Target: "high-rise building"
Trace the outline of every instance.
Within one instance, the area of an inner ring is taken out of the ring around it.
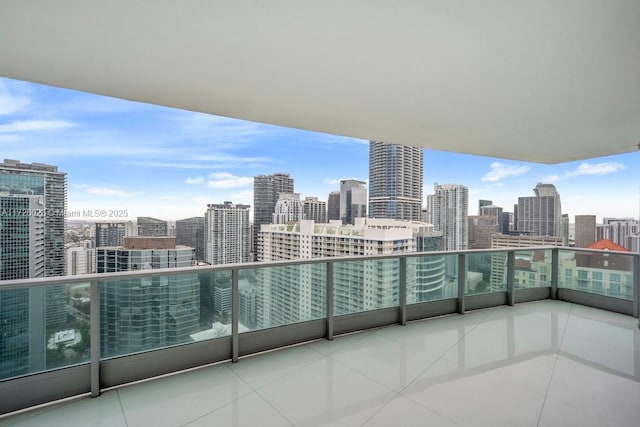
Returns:
[[[485,215],[483,216],[468,216],[468,249],[486,249],[491,248],[491,239],[493,235],[500,232],[500,228],[495,216],[491,215]]]
[[[336,220],[340,220],[340,191],[331,191],[328,197],[327,208],[327,220],[329,221]]]
[[[126,234],[126,223],[99,223],[101,222],[95,224],[95,247],[112,246],[122,246],[124,237]]]
[[[478,202],[478,214],[480,215],[484,215],[482,212],[482,208],[486,206],[492,206],[493,204],[494,203],[490,200],[486,200],[480,199]]]
[[[434,188],[435,192],[433,199],[433,224],[436,230],[443,232],[444,246],[444,250],[464,250],[468,248],[468,188],[462,185],[456,184],[436,184]]]
[[[503,223],[504,220],[503,215],[503,208],[498,206],[490,205],[485,205],[480,207],[479,212],[479,216],[491,216],[495,217],[499,228],[499,232],[503,232],[504,228]],[[507,230],[508,232],[508,227]]]
[[[364,186],[366,183],[362,181],[355,180],[349,179],[351,180],[341,180],[340,185],[340,218],[343,224],[354,224],[356,218],[365,218],[367,215],[366,209],[367,205],[367,191]]]
[[[123,279],[107,282],[100,287],[101,299],[101,355],[107,357],[142,351],[192,341],[190,335],[199,331],[200,305],[200,284],[197,273],[184,273],[186,274]],[[96,248],[97,272],[101,273],[186,267],[193,266],[195,262],[195,253],[193,248],[175,245],[175,237],[125,237],[124,246]]]
[[[205,261],[205,220],[204,216],[200,216],[177,220],[175,229],[176,231],[176,244],[192,247],[195,249],[195,254],[198,261]]]
[[[628,244],[627,237],[640,232],[640,227],[638,221],[633,218],[621,218],[603,217],[603,224],[597,226],[596,233],[597,231],[597,240],[608,239],[624,247]]]
[[[301,202],[299,193],[280,193],[278,200],[276,203],[272,217],[272,224],[285,224],[292,221],[298,221],[304,219],[304,212],[303,203]]]
[[[95,273],[95,249],[91,248],[77,247],[72,247],[67,249],[67,275],[79,275]]]
[[[565,237],[561,209],[560,196],[553,184],[546,184],[538,183],[534,190],[535,196],[518,198],[516,231],[521,232],[528,232],[535,236],[552,236]]]
[[[0,280],[21,279],[36,277],[63,276],[66,269],[66,253],[64,246],[66,203],[66,173],[59,172],[57,167],[37,163],[27,164],[14,160],[5,160],[0,166],[0,253]],[[45,346],[47,329],[53,329],[66,321],[66,290],[63,285],[44,288],[21,289],[0,292],[0,379],[44,369],[48,364]]]
[[[287,173],[277,173],[270,175],[260,175],[254,177],[254,193],[253,216],[254,231],[253,234],[253,246],[252,250],[255,261],[257,258],[258,233],[262,224],[270,224],[272,220],[276,204],[280,193],[294,193],[294,181]]]
[[[167,221],[149,217],[137,217],[137,236],[160,237],[168,237],[168,225]]]
[[[419,148],[375,141],[370,141],[369,152],[369,207],[368,216],[372,218],[388,218],[420,221],[421,217],[423,182],[423,149]]]
[[[259,260],[266,261],[399,253],[440,250],[442,246],[442,234],[433,230],[433,226],[426,223],[388,219],[358,218],[355,225],[341,225],[339,221],[321,224],[305,220],[292,225],[262,225],[260,236],[263,243],[260,247]],[[288,322],[307,320],[323,316],[326,267],[321,264],[264,269],[260,269],[260,302],[256,321],[261,327]],[[397,298],[397,263],[393,260],[369,260],[334,264],[334,282],[335,314],[345,314],[385,306]],[[455,284],[447,279],[445,272],[445,257],[439,256],[418,257],[408,263],[407,301],[420,302],[443,297],[454,291]]]
[[[575,215],[575,247],[584,248],[592,244],[596,241],[596,215]]]
[[[249,262],[249,235],[250,231],[249,214],[250,206],[241,204],[235,205],[231,202],[225,202],[221,204],[208,204],[205,216],[205,257],[207,262],[212,265]]]
[[[303,203],[304,215],[304,219],[312,220],[318,223],[327,223],[327,203],[323,201],[319,201],[317,197],[306,197]]]

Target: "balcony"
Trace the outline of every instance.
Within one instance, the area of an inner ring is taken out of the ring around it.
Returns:
[[[105,425],[207,425],[223,422],[250,425],[383,425],[398,424],[477,425],[635,425],[640,417],[640,332],[637,325],[640,254],[614,253],[616,269],[587,266],[590,256],[602,256],[602,251],[544,248],[416,254],[267,263],[7,282],[0,286],[0,300],[22,301],[29,315],[28,327],[12,336],[12,346],[30,350],[27,355],[16,351],[16,360],[3,359],[0,387],[0,424],[25,425],[101,423]],[[66,300],[67,325],[58,325],[59,332],[45,325],[51,313],[37,317],[37,304],[44,304],[44,293],[63,288]],[[364,291],[343,304],[334,298],[347,286],[355,287],[353,273],[359,264],[395,265],[382,282],[368,276],[370,270],[360,268]],[[433,265],[434,259],[443,265],[443,280],[431,291],[415,281],[421,265]],[[216,301],[205,301],[213,289],[229,286],[232,292],[217,292],[231,297],[231,313],[215,310]],[[583,287],[566,279],[583,275],[586,270],[590,281]],[[515,287],[516,274],[527,273],[526,286]],[[351,269],[347,280],[340,279],[342,267]],[[136,298],[128,292],[137,281]],[[30,339],[29,345],[20,347],[21,340]],[[0,313],[5,323],[11,313]],[[539,279],[549,271],[549,281]]]

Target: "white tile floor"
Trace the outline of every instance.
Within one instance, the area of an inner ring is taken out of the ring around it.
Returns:
[[[1,418],[0,425],[21,426],[318,426],[622,426],[637,427],[640,423],[640,333],[637,319],[577,305],[549,300],[470,312],[463,316],[454,315],[338,337],[333,341],[320,341],[242,359],[238,364],[225,363],[112,390],[95,399],[81,398]]]

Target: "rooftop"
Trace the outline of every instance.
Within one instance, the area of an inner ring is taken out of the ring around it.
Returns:
[[[640,414],[640,335],[636,318],[560,301],[544,300],[468,312],[464,315],[451,315],[339,336],[332,341],[321,340],[243,358],[237,363],[221,363],[106,391],[98,398],[81,397],[0,418],[0,424],[11,426],[93,425],[125,426],[270,425],[330,425],[373,426],[404,425],[475,426],[597,425],[636,426]]]

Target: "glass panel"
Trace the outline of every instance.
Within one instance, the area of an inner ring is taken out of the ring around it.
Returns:
[[[230,320],[231,306],[231,270],[214,272],[171,275],[152,275],[126,279],[101,281],[100,286],[101,305],[100,303],[101,357],[106,358],[229,335],[231,330]]]
[[[410,304],[452,298],[457,298],[458,294],[457,275],[457,255],[427,255],[429,256],[407,257],[407,304]]]
[[[507,252],[488,252],[486,253],[471,253],[466,255],[467,275],[466,279],[465,294],[468,295],[482,294],[506,291],[506,266]]]
[[[239,271],[239,333],[291,324],[326,317],[326,263],[316,263],[316,264],[269,267],[243,269]]]
[[[590,252],[567,250],[560,250],[559,255],[559,272],[559,287],[565,288],[576,289],[586,292],[628,300],[633,300],[633,255],[610,253],[606,251],[596,252]]]
[[[380,260],[346,261],[334,263],[334,315],[342,315],[395,306],[399,306],[399,259],[386,259]]]
[[[37,286],[26,289],[9,290],[0,288],[0,369],[0,380],[66,366],[87,362],[90,357],[89,332],[90,327],[89,318],[90,312],[89,283],[71,285]]]
[[[551,271],[551,264],[552,254],[550,250],[536,250],[534,251],[519,251],[515,252],[515,277],[515,289],[545,287],[550,287]]]

